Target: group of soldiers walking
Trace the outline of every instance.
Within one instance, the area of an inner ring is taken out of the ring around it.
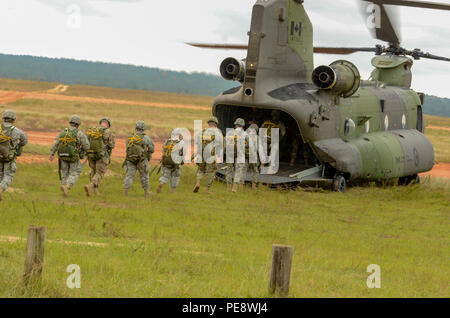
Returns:
[[[83,166],[88,162],[90,169],[90,183],[84,186],[87,197],[99,195],[99,186],[107,171],[108,167],[111,163],[111,154],[116,145],[115,136],[111,129],[111,120],[106,117],[100,119],[97,127],[89,128],[85,134],[80,129],[82,122],[80,116],[74,115],[69,119],[69,125],[60,132],[51,148],[49,161],[54,161],[57,155],[61,185],[61,192],[66,198],[80,176]],[[221,169],[225,169],[226,181],[229,189],[236,193],[246,181],[247,172],[251,175],[252,186],[255,190],[259,182],[260,164],[258,160],[250,161],[248,150],[251,144],[256,145],[256,139],[258,127],[255,122],[249,121],[249,129],[253,129],[255,133],[251,134],[244,132],[245,122],[244,118],[237,118],[234,124],[236,135],[224,137],[224,145],[234,147],[234,158],[224,163]],[[155,150],[154,142],[145,132],[147,128],[144,121],[137,121],[133,134],[129,135],[126,141],[126,158],[122,166],[127,168],[123,184],[124,193],[127,197],[137,172],[139,172],[141,185],[145,196],[150,196],[150,161]],[[21,155],[22,149],[28,142],[27,135],[21,130],[14,126],[16,115],[13,110],[8,110],[3,113],[0,134],[0,201],[4,191],[8,188],[13,179],[16,169],[16,157]],[[179,184],[181,175],[181,168],[184,163],[184,153],[185,145],[183,139],[182,130],[176,128],[162,146],[162,157],[160,169],[162,174],[156,192],[160,193],[165,185],[170,182],[171,191],[174,193]],[[206,193],[210,194],[218,167],[217,157],[214,149],[207,158],[202,151],[193,154],[192,159],[196,158],[197,167],[196,182],[193,193],[198,193],[200,189],[202,180],[206,179]],[[218,127],[218,120],[215,116],[208,119],[208,128],[203,129],[201,133],[195,137],[195,142],[201,145],[202,150],[215,140],[216,136],[223,136]],[[236,146],[239,142],[239,138],[243,138],[245,155],[245,160],[241,161],[237,160],[240,151]],[[233,138],[230,143],[226,138]],[[81,161],[86,158],[85,164]]]

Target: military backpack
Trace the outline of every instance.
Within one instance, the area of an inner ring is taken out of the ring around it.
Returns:
[[[12,133],[14,126],[9,127],[11,128],[4,128],[2,124],[0,127],[0,162],[9,162],[13,161],[16,155],[16,153],[15,149],[12,144]]]
[[[87,134],[90,145],[90,149],[87,152],[88,159],[92,161],[96,161],[101,159],[105,156],[106,152],[106,146],[104,142],[103,135],[106,129],[106,128],[97,127],[93,127],[88,129]]]
[[[59,142],[57,151],[59,159],[63,161],[72,162],[76,162],[80,159],[80,155],[77,143],[77,138],[78,130],[76,129],[71,130],[66,128],[60,133],[59,137]]]
[[[181,141],[177,140],[168,139],[164,145],[163,148],[162,160],[162,164],[165,166],[177,167],[182,163],[177,163],[173,160],[172,155],[174,150],[177,149],[177,144],[181,143],[179,142]]]
[[[145,134],[139,133],[133,133],[128,137],[127,142],[126,157],[126,161],[128,161],[134,164],[138,164],[146,158],[146,154],[145,150],[144,139]]]

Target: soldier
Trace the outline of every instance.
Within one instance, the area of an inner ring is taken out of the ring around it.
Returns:
[[[272,154],[272,129],[279,129],[279,139],[280,137],[279,143],[280,145],[281,144],[283,139],[286,134],[286,127],[282,121],[281,120],[281,114],[279,110],[273,110],[271,113],[271,119],[266,120],[261,127],[262,128],[267,129],[267,151],[269,156],[273,155]],[[272,173],[273,171],[272,167],[269,167],[269,173]],[[268,167],[270,165],[267,163],[265,163],[264,167]],[[277,151],[279,151],[279,145],[278,145],[276,149],[278,149]]]
[[[61,188],[64,198],[68,196],[70,190],[74,185],[78,179],[82,171],[82,167],[80,159],[83,159],[90,146],[87,137],[80,131],[78,129],[82,122],[80,117],[74,114],[69,121],[69,127],[64,129],[57,137],[51,149],[51,154],[49,158],[50,162],[54,160],[54,155],[58,152],[59,171],[61,182]]]
[[[161,164],[162,174],[161,178],[159,180],[159,185],[157,189],[157,193],[161,193],[163,187],[170,179],[171,187],[171,192],[174,193],[179,184],[180,180],[181,172],[181,166],[184,164],[183,159],[183,152],[184,146],[183,137],[180,129],[175,129],[172,133],[170,138],[165,142],[162,148],[162,160]]]
[[[232,188],[232,192],[236,192],[242,187],[245,182],[246,177],[247,173],[248,163],[248,134],[244,131],[245,123],[245,119],[239,118],[234,122],[235,130],[235,134],[231,136],[227,136],[227,139],[230,138],[232,139],[227,141],[226,145],[227,149],[227,155],[232,150],[227,147],[234,147],[234,159],[232,164],[228,163],[227,171],[226,176],[228,186],[231,178],[234,175],[233,183]],[[241,145],[245,148],[243,150]]]
[[[111,122],[109,118],[105,117],[100,120],[99,123],[100,127],[93,128],[89,129],[87,133],[90,145],[90,148],[87,153],[89,164],[91,170],[90,175],[90,184],[86,185],[84,188],[88,197],[92,195],[92,191],[95,195],[99,195],[98,187],[106,172],[108,166],[111,162],[111,153],[115,146],[115,137],[112,131],[110,130]]]
[[[6,110],[2,116],[3,122],[0,128],[0,202],[2,199],[2,193],[6,191],[13,179],[16,171],[16,157],[21,155],[22,149],[28,142],[27,135],[21,130],[15,127],[14,124],[16,120],[16,115],[14,111],[10,110]]]
[[[259,179],[260,171],[259,169],[260,163],[258,155],[258,133],[259,127],[255,124],[251,124],[248,130],[249,140],[249,147],[250,151],[249,158],[248,171],[250,174],[252,182],[252,189],[256,190],[259,184]],[[252,155],[252,150],[254,152]]]
[[[123,165],[127,167],[126,174],[124,181],[124,193],[127,197],[137,171],[139,171],[141,184],[144,190],[144,194],[146,197],[151,196],[149,178],[149,163],[154,152],[154,144],[151,138],[145,134],[146,126],[145,121],[137,121],[135,132],[130,135],[126,142],[127,152],[126,159]]]
[[[202,149],[202,153],[193,154],[195,156],[201,156],[201,164],[199,161],[197,164],[198,168],[197,173],[197,180],[196,184],[194,188],[194,193],[197,193],[199,191],[203,177],[206,177],[206,193],[211,194],[210,190],[214,181],[217,169],[216,148],[213,149],[210,153],[211,156],[205,156],[205,148],[213,142],[217,144],[216,136],[221,136],[223,139],[221,131],[217,128],[218,124],[218,119],[214,116],[208,119],[208,129],[203,129],[200,135],[196,136],[195,140],[197,147]]]

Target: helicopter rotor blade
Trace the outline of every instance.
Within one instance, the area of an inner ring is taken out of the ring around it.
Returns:
[[[319,54],[327,54],[346,55],[358,52],[378,52],[378,50],[372,47],[368,48],[361,48],[339,47],[314,47],[314,53]],[[220,44],[198,43],[185,43],[194,47],[212,49],[226,49],[247,50],[249,46],[242,44]]]
[[[360,10],[367,20],[367,26],[371,32],[374,38],[386,42],[394,46],[399,46],[401,41],[400,36],[399,18],[397,8],[393,7],[386,7],[382,0],[362,0],[360,3]]]
[[[392,5],[403,6],[431,9],[444,10],[450,10],[450,5],[448,4],[443,4],[435,2],[427,2],[412,0],[369,0],[372,2],[376,4]]]

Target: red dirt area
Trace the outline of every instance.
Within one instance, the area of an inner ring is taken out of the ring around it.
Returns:
[[[432,126],[426,126],[426,129],[439,130],[441,130],[450,131],[450,128],[448,127]]]
[[[430,176],[442,178],[450,178],[450,163],[439,163],[441,164],[436,164],[433,169],[434,170],[421,174],[424,176]]]
[[[17,100],[22,98],[28,94],[24,92],[18,92],[4,91],[0,91],[0,104],[5,104],[16,101]]]

